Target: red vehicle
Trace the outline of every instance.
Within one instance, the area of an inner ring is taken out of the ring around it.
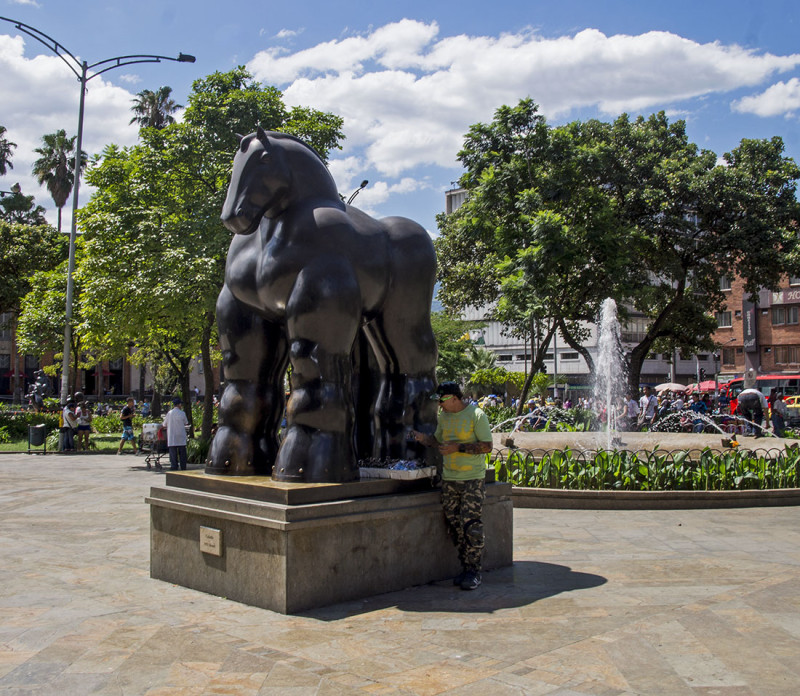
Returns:
[[[774,389],[780,389],[784,396],[796,395],[800,395],[800,374],[770,374],[766,375],[759,375],[756,379],[756,388],[760,390],[767,398]],[[724,387],[727,391],[727,395],[730,400],[730,414],[735,413],[738,402],[738,395],[745,388],[743,378],[736,378],[725,383]]]

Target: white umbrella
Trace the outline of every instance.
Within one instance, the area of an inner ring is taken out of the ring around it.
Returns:
[[[685,392],[687,388],[686,385],[675,383],[663,383],[656,386],[655,389],[658,393],[666,390],[671,391],[676,391]]]

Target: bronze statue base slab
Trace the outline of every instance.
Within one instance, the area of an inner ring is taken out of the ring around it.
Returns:
[[[207,474],[200,471],[166,472],[167,486],[269,502],[291,505],[315,503],[346,499],[419,491],[431,490],[431,483],[429,478],[411,480],[389,479],[366,479],[345,483],[294,483],[275,481],[265,476],[227,476]]]
[[[151,577],[281,613],[289,614],[454,577],[460,569],[454,548],[447,535],[438,490],[431,488],[429,480],[407,481],[380,479],[341,484],[285,484],[258,477],[219,477],[196,472],[168,473],[166,487],[153,487],[146,500],[151,510]],[[486,570],[512,565],[513,513],[510,484],[488,483],[484,511],[486,543],[483,565]]]

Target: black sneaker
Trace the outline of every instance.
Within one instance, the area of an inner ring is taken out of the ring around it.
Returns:
[[[468,571],[466,569],[462,569],[462,570],[458,575],[453,578],[453,586],[460,586],[465,579]]]
[[[482,580],[480,573],[472,570],[466,572],[463,580],[460,584],[461,590],[476,590],[480,585]]]

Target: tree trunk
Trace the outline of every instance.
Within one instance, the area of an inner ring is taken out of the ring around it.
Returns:
[[[24,390],[24,383],[22,388],[20,388],[19,352],[16,341],[17,333],[17,326],[18,314],[15,311],[12,324],[12,345],[13,361],[12,365],[13,375],[13,403],[21,403]]]
[[[529,393],[531,384],[534,375],[537,374],[544,364],[544,358],[551,341],[556,328],[555,322],[549,328],[546,335],[539,343],[537,347],[535,356],[532,362],[530,371],[525,380],[519,399],[516,415],[521,415]]]
[[[79,390],[78,384],[79,362],[79,351],[80,341],[73,341],[72,352],[73,359],[72,376],[72,387],[71,392],[68,396],[68,399],[73,397],[74,393]]]
[[[190,428],[190,434],[194,436],[194,427],[193,412],[191,400],[190,381],[190,359],[183,357],[180,361],[180,379],[182,398],[184,405],[184,410],[186,414]]]
[[[210,344],[213,326],[215,319],[214,313],[206,313],[206,323],[203,330],[201,346],[201,359],[203,367],[204,383],[204,392],[203,415],[201,430],[201,439],[207,441],[210,439],[213,420],[213,404],[214,384],[213,367],[211,361],[211,351]]]
[[[151,413],[153,420],[157,421],[161,421],[162,411],[162,397],[161,390],[154,384],[153,397],[151,405]]]
[[[595,369],[593,360],[589,351],[582,345],[576,341],[566,327],[565,323],[562,320],[559,324],[559,328],[562,336],[570,347],[578,352],[584,359],[587,365],[590,375],[594,375]]]

